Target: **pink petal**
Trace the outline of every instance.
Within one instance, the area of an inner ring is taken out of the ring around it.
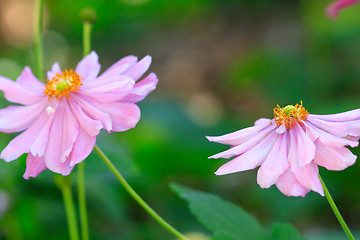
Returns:
[[[71,153],[69,157],[70,165],[71,166],[73,166],[83,161],[91,152],[96,142],[96,136],[90,136],[86,131],[81,128],[80,129],[78,137],[75,142]]]
[[[315,160],[314,158],[315,163],[330,170],[338,171],[343,170],[348,167],[354,164],[356,160],[357,156],[354,155],[348,148],[344,147],[337,148],[335,147],[331,147],[324,144],[319,141],[315,141],[316,147],[316,151]]]
[[[33,92],[28,91],[27,89],[23,87],[18,83],[4,77],[0,77],[0,90],[3,91],[6,99],[11,102],[16,103],[27,105],[29,105],[37,103],[44,99],[45,95],[43,93]]]
[[[132,67],[136,64],[138,59],[137,58],[136,56],[128,56],[121,59],[110,67],[104,73],[99,76],[99,78],[105,77],[109,77],[115,75],[119,75],[123,73],[125,71]]]
[[[21,74],[17,79],[16,82],[22,86],[25,89],[32,93],[34,93],[37,95],[43,95],[43,90],[44,92],[45,85],[36,78],[29,67],[25,67]]]
[[[151,92],[155,89],[158,82],[158,78],[157,78],[156,74],[152,73],[151,72],[148,76],[136,84],[134,88],[129,95],[128,95],[122,100],[124,101],[131,102],[135,103],[141,101]]]
[[[274,145],[272,149],[261,166],[258,171],[257,177],[257,181],[259,185],[263,188],[268,188],[272,185],[276,183],[280,175],[282,175],[289,167],[287,156],[287,151],[286,132],[285,134],[280,135]]]
[[[318,175],[319,173],[317,165],[312,162],[307,165],[303,167],[299,167],[295,165],[291,164],[291,170],[294,174],[299,183],[300,183],[305,187],[319,193],[320,195],[324,196],[323,188],[319,179]]]
[[[273,125],[260,131],[251,139],[239,145],[233,147],[228,150],[219,153],[209,157],[210,158],[226,158],[226,159],[234,156],[238,156],[242,154],[250,149],[259,143],[266,136],[277,126]]]
[[[62,99],[55,113],[54,120],[51,127],[50,132],[49,139],[46,148],[44,156],[46,166],[52,171],[64,175],[69,175],[73,167],[70,164],[69,156],[72,150],[74,143],[78,136],[79,132],[79,126],[68,105],[66,99]]]
[[[124,75],[133,78],[135,81],[139,79],[148,69],[151,63],[151,56],[147,55],[132,67],[126,71],[121,75]]]
[[[78,64],[75,71],[82,77],[83,77],[84,81],[90,81],[95,79],[98,75],[100,71],[100,67],[101,67],[98,61],[98,55],[94,52],[96,51],[92,51],[92,52],[81,60]]]
[[[317,139],[326,145],[333,147],[341,147],[349,145],[349,146],[354,147],[358,146],[359,143],[350,139],[343,138],[332,135],[316,127],[309,122],[307,122],[306,126],[308,131],[312,132],[311,135],[317,135],[318,137]]]
[[[112,129],[112,121],[110,115],[107,113],[102,111],[90,104],[88,103],[90,102],[94,102],[94,101],[90,99],[90,100],[82,96],[81,97],[77,95],[73,94],[75,95],[72,95],[72,98],[75,102],[77,104],[83,109],[85,113],[87,113],[91,118],[95,120],[99,120],[107,131],[111,131]]]
[[[10,106],[6,108],[0,110],[0,132],[10,133],[23,131],[31,125],[45,109],[48,102],[46,98],[45,100],[38,103],[32,105],[22,106]]]
[[[62,74],[60,73],[62,72],[60,66],[57,62],[53,64],[51,71],[49,71],[47,72],[47,76],[48,80],[52,80],[52,78],[56,76],[57,72],[58,73]]]
[[[327,7],[326,12],[328,16],[332,18],[336,18],[340,10],[347,7],[357,3],[360,0],[338,0],[334,2],[334,3]]]
[[[73,113],[81,127],[90,135],[93,136],[95,136],[99,134],[101,129],[103,126],[101,122],[102,121],[92,119],[86,114],[84,112],[81,107],[77,104],[70,98],[69,97],[68,101]]]
[[[302,167],[310,163],[314,158],[316,149],[314,143],[303,130],[299,125],[300,124],[295,124],[292,130],[289,131],[290,135],[291,143],[290,141],[289,156],[289,161],[296,162],[296,164],[300,167]]]
[[[259,126],[268,125],[272,122],[271,121],[270,119],[263,118],[258,119],[256,122],[255,120],[254,126]]]
[[[348,135],[348,131],[349,127],[347,123],[348,122],[331,122],[318,119],[308,116],[307,121],[311,122],[313,125],[333,135],[341,137],[344,137]]]
[[[215,173],[217,175],[222,175],[242,171],[253,169],[258,166],[261,165],[273,147],[274,144],[279,135],[272,131],[267,137],[254,147],[248,151],[225,164],[218,169]]]
[[[111,118],[112,124],[112,131],[120,132],[128,130],[135,127],[138,122],[140,119],[140,111],[139,107],[135,104],[134,103],[118,102],[111,103],[109,104],[96,102],[94,101],[92,102],[91,102],[94,106],[103,112],[108,113]]]
[[[338,122],[350,121],[355,120],[360,118],[360,109],[355,109],[357,110],[353,110],[341,113],[324,115],[310,114],[307,116],[309,117],[323,120],[327,121]]]
[[[42,157],[44,154],[47,143],[49,138],[50,128],[53,121],[54,115],[54,113],[49,113],[51,114],[47,114],[48,116],[46,121],[42,127],[42,128],[34,137],[34,141],[30,148],[30,151],[31,155],[36,156]]]
[[[262,125],[258,125],[251,127],[246,128],[238,131],[227,134],[221,136],[213,137],[208,136],[206,137],[209,141],[216,142],[229,145],[238,145],[243,143],[254,137],[258,132],[271,124],[269,119],[269,123]]]
[[[26,161],[26,170],[23,176],[25,179],[29,179],[29,177],[35,177],[40,173],[46,169],[46,166],[43,157],[36,157],[31,154],[28,154]]]
[[[6,161],[8,162],[16,159],[22,155],[22,154],[30,152],[30,148],[31,146],[34,142],[37,135],[42,129],[46,122],[48,118],[47,114],[44,111],[44,113],[40,115],[38,119],[25,131],[16,137],[11,141],[10,142],[1,153],[0,157]]]
[[[299,183],[295,176],[291,171],[290,169],[281,175],[276,183],[277,188],[284,194],[287,196],[300,196],[305,197],[305,196],[310,190]]]

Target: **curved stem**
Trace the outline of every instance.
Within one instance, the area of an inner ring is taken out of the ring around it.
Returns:
[[[110,169],[114,174],[125,189],[144,209],[146,211],[161,225],[172,234],[178,238],[182,240],[188,240],[188,238],[187,238],[174,228],[161,217],[143,200],[132,188],[116,168],[112,163],[97,145],[96,144],[94,148],[100,157]]]
[[[89,239],[88,220],[87,216],[86,197],[85,189],[84,172],[84,162],[78,164],[78,195],[80,220],[82,240],[87,240]]]
[[[349,240],[355,240],[351,232],[338,209],[329,192],[319,173],[319,178],[323,187],[325,195],[335,215],[343,229]]]
[[[66,213],[68,225],[70,239],[73,240],[79,240],[79,236],[77,222],[75,211],[71,189],[71,185],[69,177],[59,176],[61,175],[55,175],[55,181],[60,190],[61,190],[64,202]]]
[[[34,18],[35,16],[34,25],[34,51],[35,63],[38,79],[43,82],[45,81],[44,76],[43,69],[43,44],[42,35],[43,15],[43,0],[37,0],[36,3],[35,11]]]

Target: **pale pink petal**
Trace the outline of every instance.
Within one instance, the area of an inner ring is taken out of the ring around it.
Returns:
[[[82,97],[78,96],[74,94],[73,93],[72,98],[75,102],[77,104],[84,110],[84,112],[88,114],[91,118],[95,120],[99,120],[107,131],[111,131],[112,129],[112,121],[110,115],[107,113],[102,111],[95,107],[91,104],[88,103],[92,101],[90,100],[84,97]]]
[[[318,176],[319,173],[317,165],[313,162],[312,162],[303,167],[299,167],[295,164],[290,163],[291,165],[291,170],[294,174],[299,183],[301,183],[303,186],[312,190],[319,193],[320,195],[324,196],[323,188],[321,184],[320,180]]]
[[[43,90],[44,92],[45,85],[36,78],[29,67],[25,67],[21,74],[17,79],[16,82],[21,85],[24,89],[28,90],[28,91],[37,95],[43,95]]]
[[[217,175],[222,175],[242,171],[253,169],[258,166],[261,165],[273,147],[274,144],[279,135],[274,132],[272,132],[262,141],[254,147],[248,151],[225,164],[220,167],[215,173]]]
[[[101,67],[98,61],[98,55],[94,52],[96,51],[92,51],[92,52],[81,60],[78,64],[75,71],[84,79],[84,82],[94,80],[98,75],[100,71],[100,67]]]
[[[332,135],[316,127],[309,122],[307,122],[307,130],[311,131],[312,133],[312,135],[318,135],[318,138],[316,138],[326,145],[334,147],[341,147],[349,145],[349,146],[354,147],[358,146],[359,143],[350,139],[343,138]]]
[[[357,110],[353,110],[341,113],[324,115],[313,114],[309,114],[308,117],[315,118],[327,121],[338,122],[350,121],[355,120],[360,118],[360,109],[355,109]]]
[[[57,73],[61,74],[61,70],[60,66],[57,62],[53,64],[51,71],[49,71],[47,72],[47,76],[48,80],[52,80],[52,78],[56,76]]]
[[[139,107],[135,104],[133,103],[119,102],[110,103],[112,104],[101,103],[93,101],[94,102],[91,102],[95,107],[103,112],[108,113],[111,118],[112,124],[112,131],[120,132],[128,130],[135,127],[138,122],[140,119],[140,111]]]
[[[46,148],[44,156],[45,162],[47,168],[54,172],[66,175],[70,174],[72,167],[68,158],[72,150],[74,143],[78,136],[79,130],[79,125],[76,120],[71,111],[66,100],[62,99],[59,104],[58,108],[56,110],[54,118],[50,131],[49,139]]]
[[[135,80],[135,81],[139,79],[148,69],[151,63],[151,56],[147,55],[132,67],[123,73],[121,74],[132,78]]]
[[[42,157],[44,154],[47,143],[49,138],[50,128],[53,121],[54,115],[53,111],[52,113],[47,113],[48,117],[46,121],[42,127],[42,128],[39,132],[38,131],[34,137],[34,141],[30,148],[30,151],[31,155],[36,156]]]
[[[334,3],[327,7],[326,12],[328,16],[332,18],[336,18],[340,10],[344,8],[348,7],[354,4],[355,4],[360,1],[360,0],[338,0],[334,2]]]
[[[305,197],[305,196],[310,190],[298,182],[295,176],[291,171],[290,169],[287,171],[279,177],[277,182],[276,183],[277,188],[284,194],[287,196],[300,196]]]
[[[103,126],[101,122],[102,121],[92,119],[86,114],[84,112],[81,107],[77,104],[70,98],[69,97],[68,101],[73,113],[81,127],[90,135],[93,136],[95,136],[99,134],[101,129]]]
[[[308,164],[314,159],[316,148],[314,143],[298,124],[295,124],[292,129],[292,130],[289,131],[290,135],[290,148],[292,151],[289,150],[289,157],[291,160],[289,159],[289,161],[297,162],[297,166],[302,167]]]
[[[8,162],[16,159],[22,155],[22,154],[30,152],[30,148],[31,146],[34,142],[35,138],[40,131],[41,133],[41,130],[45,124],[48,118],[47,114],[44,111],[44,113],[39,116],[39,117],[27,130],[20,134],[11,141],[10,142],[1,153],[0,157],[6,161]]]
[[[25,179],[29,179],[31,177],[35,177],[40,173],[46,169],[46,166],[43,157],[36,157],[29,153],[26,160],[26,170],[23,176]]]
[[[147,77],[137,83],[129,95],[127,95],[124,99],[123,97],[123,101],[129,102],[133,102],[135,103],[141,101],[151,92],[155,89],[158,82],[158,79],[155,73],[150,73]]]
[[[269,125],[271,122],[271,120],[266,118],[261,118],[257,120],[256,120],[254,124],[254,126],[260,126]]]
[[[256,145],[267,136],[270,132],[274,130],[276,126],[273,125],[260,131],[251,139],[239,145],[232,147],[228,150],[219,153],[209,157],[210,158],[225,158],[227,159],[231,157],[240,155],[247,151]]]
[[[16,103],[27,105],[29,105],[37,103],[44,99],[45,95],[42,93],[35,92],[31,92],[25,88],[23,87],[18,83],[9,79],[0,76],[0,90],[4,92],[4,95],[7,100],[11,102]]]
[[[123,73],[125,71],[134,66],[137,62],[138,58],[135,56],[128,56],[121,59],[117,62],[114,64],[103,73],[99,76],[99,78],[106,77],[110,77],[114,75],[119,75]]]
[[[96,136],[92,136],[87,133],[84,129],[80,128],[79,134],[78,137],[75,142],[71,153],[69,157],[70,165],[71,166],[73,166],[81,162],[90,154],[92,150],[95,145],[96,140]]]
[[[286,132],[285,134],[280,135],[274,145],[272,149],[261,166],[258,171],[257,177],[257,181],[261,188],[268,188],[272,185],[276,183],[280,175],[282,175],[289,167],[287,156],[287,149]]]
[[[258,132],[271,124],[269,120],[268,124],[254,126],[239,130],[239,131],[234,132],[220,136],[215,137],[207,136],[208,141],[216,142],[229,145],[238,145],[243,143],[254,137]]]
[[[109,86],[113,86],[110,84],[118,84],[121,86],[125,86],[129,84],[130,83],[132,87],[135,85],[135,81],[131,78],[126,76],[108,76],[110,77],[102,78],[98,78],[94,81],[84,82],[80,89],[79,88],[79,92],[88,93],[96,92],[97,93],[101,92],[108,91]]]
[[[331,122],[318,119],[308,116],[307,121],[311,122],[313,125],[333,135],[341,137],[344,137],[348,135],[349,125],[348,126],[347,122]]]
[[[335,147],[330,147],[326,145],[319,141],[315,141],[316,147],[316,153],[314,161],[317,164],[330,170],[338,171],[343,170],[352,165],[355,163],[357,156],[354,155],[348,148],[344,147],[337,148]]]
[[[7,133],[19,132],[24,130],[30,126],[38,117],[41,113],[45,111],[45,108],[48,102],[47,99],[43,101],[36,104],[24,106],[10,106],[6,108],[0,110],[0,131]]]

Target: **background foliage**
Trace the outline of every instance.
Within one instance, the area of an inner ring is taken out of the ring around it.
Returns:
[[[200,232],[210,236],[211,232],[200,224],[190,212],[186,203],[169,189],[169,183],[174,182],[217,195],[241,207],[253,215],[269,233],[274,222],[290,222],[305,236],[311,239],[345,239],[343,234],[325,199],[312,191],[304,198],[290,198],[283,195],[274,187],[263,191],[256,183],[256,170],[224,176],[216,176],[212,173],[226,161],[206,158],[228,147],[208,142],[204,135],[220,135],[252,125],[255,120],[261,117],[272,118],[272,107],[298,103],[301,99],[311,113],[333,113],[359,108],[360,104],[360,4],[344,11],[336,21],[327,18],[323,11],[329,0],[271,0],[113,0],[101,1],[95,0],[63,1],[45,1],[45,61],[47,70],[57,60],[63,68],[72,68],[82,57],[81,23],[77,17],[82,7],[93,6],[100,16],[93,29],[93,48],[100,56],[100,62],[105,69],[121,57],[131,54],[142,57],[148,54],[153,57],[152,71],[158,75],[160,81],[157,90],[141,103],[142,117],[136,128],[123,133],[101,134],[98,143],[141,195],[167,220],[184,232]],[[21,178],[25,168],[25,155],[11,163],[0,162],[0,239],[45,239],[51,234],[52,239],[67,239],[67,227],[61,196],[49,171],[45,171],[36,178],[27,181]],[[171,239],[170,235],[148,216],[124,191],[97,155],[93,154],[86,160],[86,183],[88,198],[91,239]],[[32,47],[32,0],[0,0],[0,75],[16,79],[25,65],[34,67]],[[321,169],[321,173],[351,229],[360,230],[360,167],[357,163],[343,172],[331,172]],[[14,135],[0,134],[0,147],[2,150]],[[276,230],[285,226],[276,224],[273,233],[276,237]],[[1,97],[0,106],[7,106],[7,102]],[[71,179],[76,182],[76,168]],[[359,149],[353,149],[354,154],[360,155]]]

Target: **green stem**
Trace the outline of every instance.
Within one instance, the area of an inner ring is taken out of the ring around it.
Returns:
[[[325,195],[335,215],[343,229],[349,240],[355,240],[351,232],[338,209],[329,192],[319,173],[319,178],[323,187]]]
[[[71,185],[69,177],[59,176],[61,175],[55,175],[55,181],[57,184],[62,193],[63,198],[65,207],[68,225],[70,240],[79,240],[79,236],[77,222],[73,200],[73,198],[71,190]]]
[[[79,209],[80,218],[81,232],[82,240],[87,240],[89,239],[88,220],[87,216],[86,197],[85,189],[84,172],[84,162],[83,162],[79,164],[78,165],[78,189]]]
[[[96,144],[94,148],[100,157],[110,169],[125,189],[144,209],[146,211],[161,225],[172,234],[178,238],[182,240],[188,240],[188,238],[183,235],[174,228],[155,212],[131,187],[120,173],[108,158]]]
[[[88,55],[90,53],[91,49],[91,34],[92,24],[86,21],[84,22],[83,23],[83,53],[84,57]]]
[[[43,15],[43,0],[37,0],[36,3],[35,11],[34,18],[35,16],[34,27],[34,51],[35,63],[37,74],[38,77],[40,81],[45,82],[43,70],[44,69],[43,64],[43,44],[42,35]]]

